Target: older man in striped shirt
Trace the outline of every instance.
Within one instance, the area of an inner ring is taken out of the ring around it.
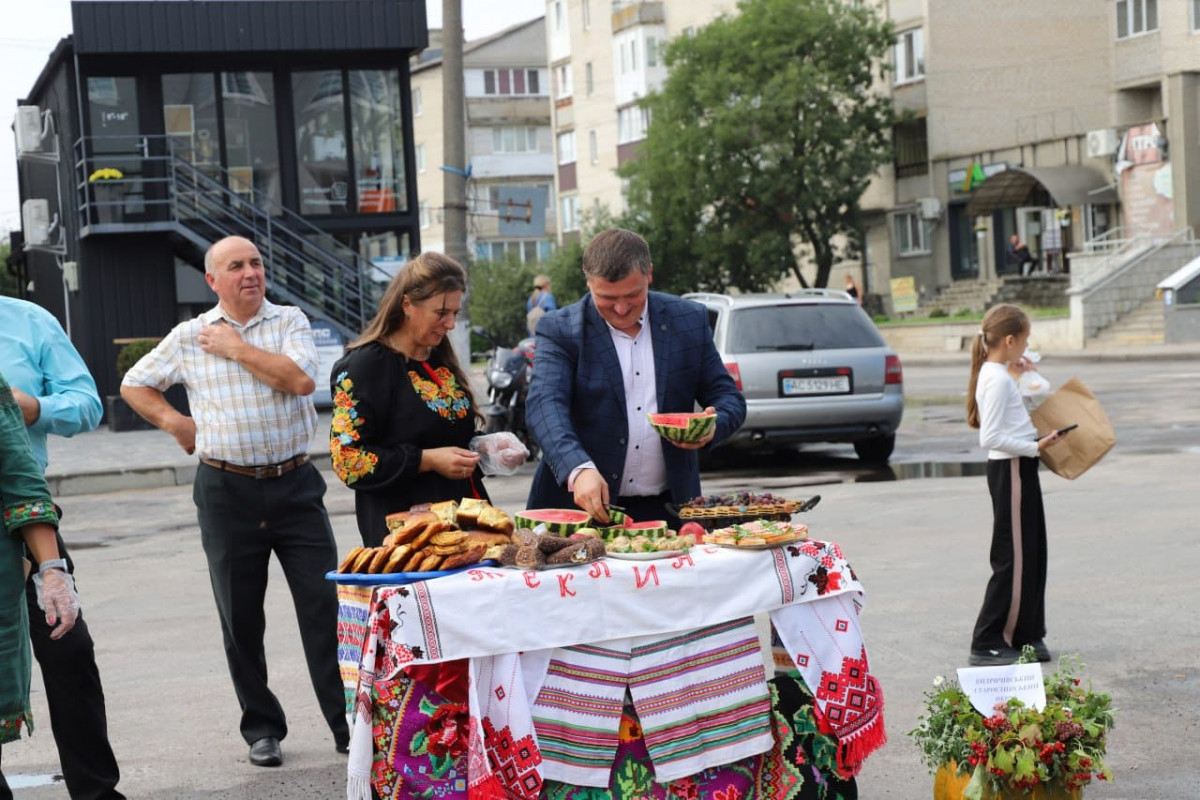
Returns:
[[[314,391],[317,357],[309,321],[298,308],[274,305],[266,299],[263,258],[252,241],[230,236],[215,243],[205,255],[206,280],[220,299],[214,309],[177,326],[124,376],[121,393],[130,406],[154,425],[171,434],[185,451],[200,458],[193,493],[232,679],[242,712],[240,728],[254,765],[275,767],[283,762],[279,743],[288,733],[284,711],[268,686],[264,644],[264,600],[271,552],[277,555],[292,592],[308,666],[319,704],[340,752],[347,752],[349,736],[336,654],[337,599],[335,587],[323,575],[337,566],[336,546],[323,502],[325,482],[306,454],[318,418],[309,395]],[[162,392],[178,382],[186,387],[192,417],[181,414],[166,401]]]

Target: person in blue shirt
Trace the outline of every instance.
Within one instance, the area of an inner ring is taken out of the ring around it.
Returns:
[[[67,437],[95,429],[103,413],[96,386],[81,357],[53,315],[31,302],[0,296],[0,372],[6,376],[23,417],[35,457],[43,473],[48,465],[47,435],[53,434]],[[32,647],[42,671],[51,721],[65,782],[71,797],[93,800],[125,800],[116,789],[120,770],[108,739],[104,696],[92,638],[81,613],[74,628],[55,642],[50,640],[51,629],[38,609],[35,586],[30,579],[26,587]],[[74,564],[60,535],[57,547],[73,576]],[[0,800],[12,797],[0,778]]]
[[[556,299],[550,290],[551,286],[550,278],[545,275],[537,275],[534,279],[532,292],[526,303],[527,321],[527,327],[530,336],[535,336],[537,323],[544,314],[557,309]]]

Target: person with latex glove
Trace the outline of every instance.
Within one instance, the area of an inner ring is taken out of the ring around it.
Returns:
[[[55,626],[52,637],[59,638],[72,629],[78,616],[79,602],[58,550],[57,539],[58,515],[39,465],[33,454],[19,407],[7,382],[0,375],[0,504],[3,508],[5,535],[0,536],[0,744],[18,739],[22,726],[32,722],[29,695],[31,664],[28,612],[24,596],[25,548],[38,564],[42,579],[39,595],[46,609],[47,623]],[[0,774],[0,795],[12,796]]]

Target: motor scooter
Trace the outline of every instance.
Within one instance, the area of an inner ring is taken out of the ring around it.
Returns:
[[[471,331],[492,345],[485,368],[485,375],[488,386],[488,404],[482,410],[487,423],[486,433],[505,431],[513,432],[530,452],[530,461],[537,457],[538,447],[526,424],[525,405],[533,364],[535,341],[533,337],[524,338],[513,347],[502,346],[483,326],[474,326]]]

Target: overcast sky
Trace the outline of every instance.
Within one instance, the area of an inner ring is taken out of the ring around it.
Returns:
[[[0,144],[0,233],[21,227],[15,161],[15,141],[11,127],[17,103],[27,95],[58,41],[71,33],[70,0],[0,0],[4,25],[0,37]],[[480,38],[517,23],[545,14],[545,0],[461,0],[465,35],[468,40]],[[443,0],[425,0],[429,27],[441,26]]]

